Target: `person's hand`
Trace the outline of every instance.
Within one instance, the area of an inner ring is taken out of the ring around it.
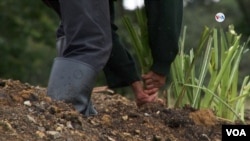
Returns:
[[[143,85],[141,81],[136,81],[131,84],[133,85],[131,85],[134,92],[137,106],[139,107],[144,104],[152,102],[155,102],[156,98],[157,100],[158,94],[159,93],[155,93],[150,95],[144,92]]]
[[[152,95],[158,92],[158,91],[161,87],[165,85],[166,77],[166,76],[158,74],[152,71],[151,71],[146,74],[142,75],[143,81],[144,79],[145,89],[146,87],[145,91],[147,94]]]

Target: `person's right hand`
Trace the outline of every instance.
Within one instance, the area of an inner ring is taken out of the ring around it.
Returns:
[[[142,75],[143,80],[145,85],[145,92],[150,95],[157,93],[161,87],[165,85],[166,77],[163,75],[158,74],[152,71],[151,71],[146,74]]]

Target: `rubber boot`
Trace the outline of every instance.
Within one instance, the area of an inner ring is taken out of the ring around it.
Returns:
[[[86,116],[95,115],[97,114],[97,112],[93,106],[91,100],[91,96],[92,90],[94,86],[97,74],[96,71],[93,70],[91,66],[82,62],[75,60],[67,58],[57,57],[54,61],[51,72],[48,85],[47,92],[48,96],[55,100],[58,100],[73,104],[76,110]]]
[[[60,37],[58,38],[56,43],[57,55],[59,57],[63,57],[63,53],[66,49],[66,41],[65,36]]]

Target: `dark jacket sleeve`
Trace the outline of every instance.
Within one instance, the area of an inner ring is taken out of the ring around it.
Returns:
[[[130,53],[124,46],[121,42],[119,37],[117,33],[118,28],[115,24],[115,13],[113,0],[109,0],[110,6],[110,16],[111,20],[112,38],[112,45],[113,43],[111,54],[109,59],[103,70],[106,77],[107,85],[108,83],[109,88],[115,88],[128,86],[132,83],[140,80],[140,76],[138,71],[133,57]]]
[[[44,4],[45,4],[49,7],[51,8],[61,17],[60,7],[59,0],[42,0]]]
[[[151,70],[159,74],[166,75],[169,73],[171,64],[174,60],[178,52],[178,43],[180,32],[181,32],[182,18],[183,7],[182,0],[145,0],[145,5],[146,13],[148,21],[147,26],[148,24],[149,44],[150,46],[153,59],[153,64],[151,68]]]

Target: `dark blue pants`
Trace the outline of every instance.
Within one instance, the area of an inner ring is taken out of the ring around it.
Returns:
[[[119,37],[116,32],[118,29],[114,23],[115,19],[114,4],[113,0],[89,0],[85,2],[87,0],[72,0],[74,1],[66,0],[43,0],[49,6],[54,9],[61,19],[61,23],[58,29],[57,34],[58,40],[62,37],[66,37],[66,45],[67,46],[63,45],[63,50],[61,50],[59,55],[64,57],[73,58],[82,61],[91,65],[95,67],[98,71],[104,67],[104,73],[105,73],[108,85],[112,88],[126,86],[130,85],[132,82],[140,80],[140,78],[133,58],[127,49],[121,44]],[[112,38],[112,51],[111,48],[111,42],[110,44]]]
[[[109,2],[108,0],[59,0],[59,3],[57,0],[57,7],[56,4],[52,5],[59,15],[61,19],[61,23],[58,29],[57,36],[59,38],[65,35],[66,44],[63,51],[61,51],[63,57],[68,58],[75,59],[81,61],[90,65],[94,67],[96,71],[100,71],[105,66],[110,55],[112,44],[111,29],[110,25]]]

